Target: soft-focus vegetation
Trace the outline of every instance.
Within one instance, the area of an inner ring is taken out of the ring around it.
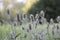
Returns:
[[[11,1],[13,0],[3,0],[4,6],[4,8],[0,9],[0,40],[60,40],[60,4],[59,0],[26,0],[26,1],[25,5],[24,3],[15,3],[15,0]],[[26,14],[27,13],[29,14]]]
[[[24,36],[26,32],[27,31],[23,31],[22,28],[22,27],[26,25],[26,24],[19,26],[17,26],[13,27],[16,29],[14,29],[15,31],[15,35],[20,34],[18,33],[23,33],[17,37],[16,40],[20,40],[20,37],[23,37],[22,40],[27,40],[25,39],[30,40],[31,35],[36,33],[35,32],[36,28],[35,30],[33,26],[32,25],[33,29],[29,32],[27,32],[27,38],[24,38]],[[12,30],[13,26],[8,24],[9,25],[6,24],[2,24],[4,25],[0,25],[0,40],[5,40],[3,39],[7,38],[7,40],[10,40],[10,33]],[[52,30],[53,26],[51,23],[49,26],[49,30],[46,29],[47,25],[48,24],[43,24],[45,25],[40,25],[36,26],[39,28],[38,32],[39,30],[44,32],[47,33],[46,36],[46,40],[55,40],[54,37],[56,37],[52,35],[52,32],[53,28]],[[59,25],[60,27],[60,24],[58,24]],[[57,33],[57,35],[58,35],[58,34]],[[35,38],[35,40],[36,40],[36,39]],[[60,40],[60,39],[59,38],[59,40]]]
[[[60,16],[60,0],[40,0],[35,4],[34,4],[28,12],[28,13],[32,14],[36,15],[34,14],[41,12],[39,11],[44,10],[45,12],[46,17],[45,15],[45,17],[49,20],[51,18],[55,19],[59,14]]]

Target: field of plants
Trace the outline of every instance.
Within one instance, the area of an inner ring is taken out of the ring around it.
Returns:
[[[32,24],[32,28],[29,32],[29,29],[28,31],[23,29],[23,27],[27,26],[28,24],[29,23],[25,24],[24,24],[20,26],[15,26],[7,24],[0,25],[0,40],[60,40],[59,36],[60,37],[59,35],[58,37],[59,33],[55,34],[55,33],[53,35],[53,29],[54,25],[58,25],[60,28],[60,24],[49,24],[49,27],[48,24],[38,24],[38,25],[35,29],[34,24]],[[58,29],[60,33],[60,29],[58,27]],[[55,32],[57,31],[55,28]],[[26,29],[27,29],[27,28],[26,27]],[[42,34],[41,35],[41,33],[42,33]],[[39,37],[39,35],[40,35],[40,36]],[[12,37],[12,38],[11,39],[11,37]],[[15,38],[14,39],[14,37],[15,37]]]

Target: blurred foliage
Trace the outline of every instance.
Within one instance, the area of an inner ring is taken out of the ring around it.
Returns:
[[[32,5],[36,3],[36,2],[40,0],[27,0],[26,4],[25,4],[22,9],[25,13],[26,12],[30,9]]]
[[[22,8],[21,8],[18,6],[17,8],[17,5],[21,5],[21,4],[15,4],[15,6],[13,8],[10,8],[10,9],[13,9],[14,12],[18,10],[22,10],[23,12],[27,12],[31,8],[32,5],[37,2],[38,0],[26,0],[26,3],[22,6]],[[2,10],[3,11],[5,8],[9,8],[8,6],[10,3],[13,3],[15,0],[12,1],[12,0],[3,0],[3,3],[4,3],[4,9]],[[19,7],[19,8],[18,8]],[[0,11],[1,11],[1,10]]]
[[[20,5],[22,5],[17,3],[16,5],[15,3],[13,7],[11,7],[8,5],[12,3],[16,0],[11,1],[13,0],[4,0],[2,1],[4,5],[4,7],[1,11],[0,9],[0,14],[1,14],[0,18],[3,19],[7,20],[7,16],[8,16],[6,12],[6,9],[10,9],[11,12],[10,13],[11,19],[13,19],[15,14],[16,14],[16,11],[19,11],[19,13],[27,13],[27,12],[31,7],[32,5],[38,1],[39,0],[26,0],[26,4],[24,4],[21,8]]]
[[[55,19],[56,17],[60,15],[60,0],[40,0],[35,4],[34,4],[28,12],[30,15],[31,13],[35,15],[38,11],[38,13],[42,10],[46,11],[45,12],[46,17],[45,15],[45,17],[49,20],[51,18]]]

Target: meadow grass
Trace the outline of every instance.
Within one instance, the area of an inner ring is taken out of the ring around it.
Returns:
[[[9,38],[7,39],[10,40],[9,37],[10,32],[12,29],[10,28],[14,26],[7,24],[2,24],[4,25],[0,25],[0,40],[4,40],[5,37]],[[22,39],[25,40],[29,40],[29,38],[31,34],[31,33],[35,33],[34,29],[30,32],[26,34],[30,35],[26,38],[27,39],[23,38],[25,34],[25,31],[21,30],[23,29],[21,28],[27,24],[25,24],[20,26],[15,26],[15,29],[14,29],[16,33],[16,36],[19,32],[20,33],[22,34],[15,39],[20,40],[20,36],[22,36]],[[42,30],[47,33],[46,26],[47,28],[47,24],[42,25],[40,24],[39,23],[38,27],[41,31]],[[47,34],[46,36],[46,40],[54,40],[53,37],[53,35],[49,34],[51,35]],[[52,29],[53,25],[49,25],[50,27],[49,28],[49,32],[52,32]],[[58,25],[59,25],[59,24],[58,23]]]

